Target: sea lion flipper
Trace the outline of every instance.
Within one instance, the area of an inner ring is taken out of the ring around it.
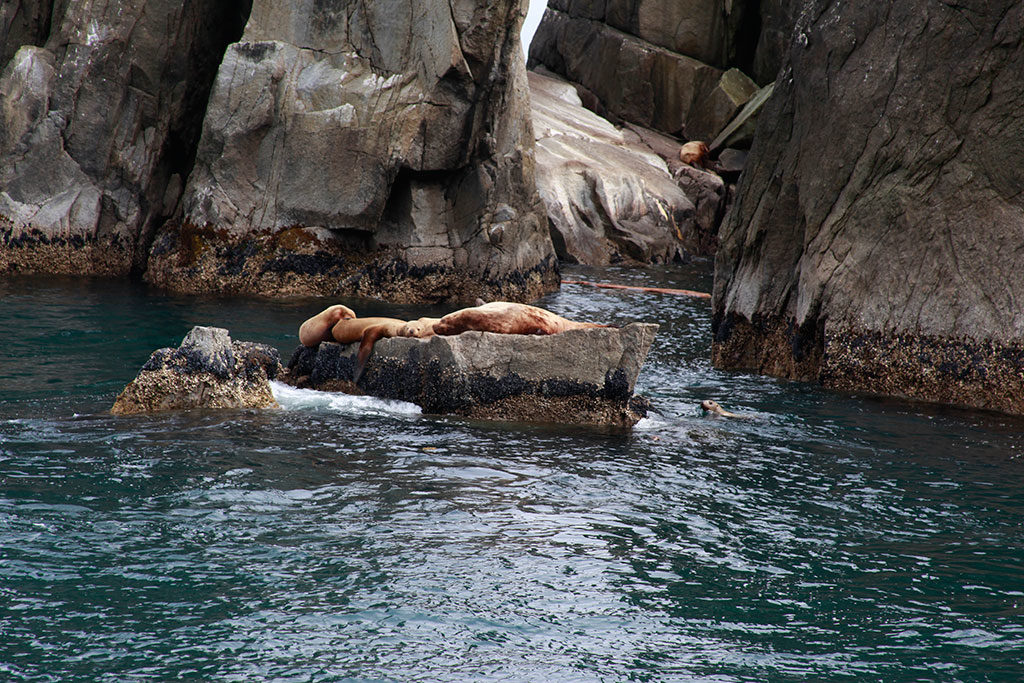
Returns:
[[[380,324],[366,328],[363,333],[360,342],[354,374],[353,381],[358,381],[364,371],[366,363],[371,353],[376,342],[382,337],[388,334],[389,324]]]

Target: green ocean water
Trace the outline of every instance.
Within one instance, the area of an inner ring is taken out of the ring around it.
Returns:
[[[289,358],[299,322],[330,302],[174,297],[131,284],[54,278],[0,280],[0,681],[1020,681],[1024,675],[1024,419],[835,393],[810,385],[715,370],[710,365],[710,306],[705,300],[568,286],[540,303],[572,318],[662,324],[638,385],[656,411],[629,434],[553,426],[500,425],[424,415],[410,405],[276,387],[282,410],[178,413],[114,418],[107,409],[155,348],[176,345],[196,323],[227,327],[234,338],[271,343]],[[708,290],[708,264],[646,270],[574,270],[570,277]],[[445,310],[345,300],[362,314],[427,315]],[[742,422],[705,418],[697,405],[705,397],[756,417]]]

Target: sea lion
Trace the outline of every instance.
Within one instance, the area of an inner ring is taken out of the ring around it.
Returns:
[[[691,141],[682,145],[679,153],[679,157],[681,161],[695,167],[699,167],[703,168],[707,166],[707,158],[709,151],[707,144],[702,141]]]
[[[472,330],[511,334],[551,335],[573,329],[595,328],[611,326],[594,323],[572,321],[543,309],[529,305],[509,302],[492,302],[482,305],[458,310],[443,317],[433,326],[434,333],[440,335],[455,335]]]
[[[381,317],[343,319],[336,324],[332,330],[333,339],[342,344],[360,342],[354,378],[358,380],[377,340],[392,337],[427,337],[433,334],[432,324],[417,325],[420,321],[437,319],[422,318],[412,323],[400,319]]]
[[[406,337],[423,338],[429,337],[434,335],[434,326],[441,318],[426,317],[422,317],[416,320],[407,322],[399,331],[398,336]]]
[[[343,305],[333,305],[302,323],[299,329],[299,340],[302,345],[308,347],[316,347],[323,341],[333,341],[332,329],[340,320],[356,318],[356,314],[349,308]]]
[[[717,402],[707,399],[701,402],[701,407],[705,412],[722,417],[733,418],[748,418],[751,416],[734,413],[724,410]]]

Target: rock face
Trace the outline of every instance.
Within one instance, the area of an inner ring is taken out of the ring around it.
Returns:
[[[789,46],[792,31],[803,8],[809,3],[805,0],[760,0],[758,8],[760,17],[760,29],[752,64],[749,73],[758,84],[766,84],[774,80],[785,59],[785,53]]]
[[[530,67],[542,65],[589,90],[600,103],[599,112],[614,120],[624,120],[671,134],[684,136],[688,111],[713,90],[722,74],[722,70],[691,57],[632,35],[603,22],[605,15],[586,3],[551,2],[531,44]]]
[[[586,105],[614,121],[623,120],[687,139],[711,142],[756,89],[753,81],[763,85],[775,79],[788,37],[804,0],[552,0],[531,45],[530,67],[544,66],[580,85],[594,100]],[[754,81],[747,79],[741,72],[753,75]]]
[[[266,345],[232,341],[226,329],[207,327],[195,327],[186,335],[178,349],[166,348],[155,351],[137,376],[117,398],[111,410],[115,414],[130,414],[196,408],[264,408],[276,406],[268,381],[276,378],[281,369],[278,351]]]
[[[153,228],[174,210],[198,135],[203,110],[223,47],[237,36],[249,7],[242,1],[198,0],[187,4],[171,0],[49,1],[14,0],[0,10],[0,272],[31,271],[118,275],[142,268]]]
[[[696,169],[688,169],[694,176],[692,199],[673,178],[664,159],[630,131],[622,131],[583,107],[576,90],[568,83],[530,71],[529,77],[537,156],[537,184],[551,223],[552,237],[560,260],[597,266],[621,261],[662,262],[684,259],[688,254],[708,254],[707,245],[712,241],[724,199],[724,186],[719,176]],[[678,143],[670,142],[664,151],[669,155],[678,156]],[[683,184],[691,184],[688,175]],[[703,176],[703,185],[696,181]]]
[[[714,291],[714,362],[719,367],[752,369],[781,376],[818,380],[831,387],[906,396],[1024,414],[1024,313],[1018,303],[1024,296],[1019,254],[1024,210],[1024,52],[1024,2],[970,2],[953,7],[920,2],[868,5],[855,9],[846,3],[817,0],[804,12],[789,52],[791,58],[763,112],[736,203],[722,230]]]
[[[184,192],[182,221],[168,225],[153,246],[147,280],[176,290],[357,295],[404,301],[462,300],[477,297],[528,300],[558,286],[555,259],[534,177],[533,138],[519,32],[524,14],[521,1],[430,3],[397,0],[369,3],[340,0],[294,3],[256,0],[242,40],[230,46],[220,67],[207,112],[195,167]]]
[[[636,379],[657,330],[657,324],[634,323],[624,327],[575,330],[547,336],[497,334],[488,332],[467,332],[454,336],[436,336],[426,339],[403,338],[379,339],[356,385],[352,381],[358,344],[342,345],[325,342],[316,349],[300,347],[293,356],[283,381],[306,387],[364,393],[418,403],[426,412],[488,419],[630,426],[644,415],[646,402],[633,395]]]

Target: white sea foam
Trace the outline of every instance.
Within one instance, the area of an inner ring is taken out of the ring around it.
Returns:
[[[358,415],[409,416],[421,415],[421,407],[412,403],[401,401],[384,399],[368,396],[358,396],[337,392],[329,392],[306,389],[299,389],[273,380],[270,384],[274,397],[284,410],[321,410]]]

